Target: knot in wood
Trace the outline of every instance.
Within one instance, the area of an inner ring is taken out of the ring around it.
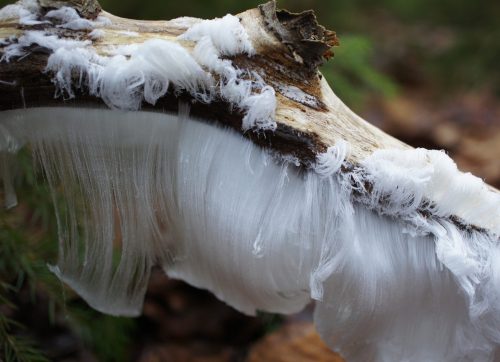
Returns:
[[[338,46],[339,42],[335,32],[327,29],[318,23],[315,13],[311,10],[300,13],[292,13],[286,10],[277,10],[275,0],[261,5],[259,7],[267,27],[277,38],[291,50],[297,60],[302,62],[312,70],[315,70],[327,60],[333,56],[331,49],[334,46]]]

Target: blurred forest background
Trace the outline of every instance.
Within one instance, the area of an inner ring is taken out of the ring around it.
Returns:
[[[142,317],[134,319],[108,317],[91,310],[47,270],[46,263],[55,263],[57,253],[55,223],[48,190],[42,177],[32,169],[29,151],[20,154],[16,186],[21,204],[13,210],[0,210],[0,361],[7,361],[246,361],[337,361],[336,357],[319,342],[309,322],[308,312],[289,318],[263,314],[256,319],[242,316],[207,293],[168,279],[159,272],[153,274]],[[447,150],[463,170],[472,172],[496,187],[500,185],[500,0],[378,0],[280,0],[279,7],[295,11],[314,8],[321,24],[337,31],[342,45],[335,50],[335,57],[321,69],[337,94],[352,108],[366,119],[395,136],[413,145]],[[210,18],[243,11],[257,5],[259,1],[201,0],[165,1],[150,0],[101,0],[102,7],[118,16],[141,19],[168,19],[180,16]],[[1,7],[10,1],[0,0]]]

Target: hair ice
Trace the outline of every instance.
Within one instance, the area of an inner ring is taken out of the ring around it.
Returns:
[[[98,310],[117,315],[139,315],[151,266],[160,264],[167,274],[208,290],[239,310],[253,315],[257,310],[284,313],[297,312],[312,300],[316,300],[315,324],[326,342],[350,361],[396,361],[405,360],[454,361],[492,361],[500,340],[499,275],[500,255],[498,235],[479,230],[463,228],[446,216],[453,214],[453,204],[437,186],[441,182],[451,185],[467,181],[446,155],[435,151],[378,151],[363,162],[364,172],[344,164],[349,145],[342,141],[318,157],[314,170],[303,172],[285,158],[279,160],[234,132],[189,117],[184,106],[179,115],[99,109],[44,108],[2,112],[2,133],[19,143],[30,142],[53,190],[62,191],[66,215],[59,214],[60,260],[52,270]],[[481,187],[481,195],[462,194],[455,188],[457,209],[461,211],[467,197],[481,197],[493,214],[497,202],[492,191]],[[429,216],[423,219],[418,210],[430,196],[447,207],[428,207]],[[352,179],[371,184],[373,193],[360,198],[360,188]],[[382,198],[388,202],[373,207]]]

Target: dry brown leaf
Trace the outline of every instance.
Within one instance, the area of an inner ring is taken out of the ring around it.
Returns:
[[[329,349],[320,338],[315,329],[313,324],[308,322],[299,322],[295,323],[287,324],[275,332],[270,334],[252,348],[246,362],[308,362],[312,361],[317,362],[345,362],[340,356]]]

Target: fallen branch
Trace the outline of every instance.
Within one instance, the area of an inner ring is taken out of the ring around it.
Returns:
[[[278,10],[273,1],[240,14],[212,20],[185,18],[157,22],[122,19],[100,10],[96,1],[23,0],[0,10],[0,115],[0,149],[5,155],[30,142],[46,173],[50,185],[65,195],[68,213],[60,222],[61,248],[59,265],[52,270],[80,293],[93,307],[111,314],[138,315],[151,266],[161,264],[168,274],[212,291],[219,297],[247,314],[259,309],[284,313],[299,311],[311,298],[317,300],[316,323],[329,345],[355,360],[398,360],[402,358],[446,360],[491,358],[500,340],[497,263],[500,228],[500,194],[472,175],[461,173],[444,152],[413,149],[372,126],[353,113],[335,95],[317,69],[338,43],[335,34],[318,24],[312,11],[296,14]],[[112,264],[115,245],[121,247],[120,264]]]

